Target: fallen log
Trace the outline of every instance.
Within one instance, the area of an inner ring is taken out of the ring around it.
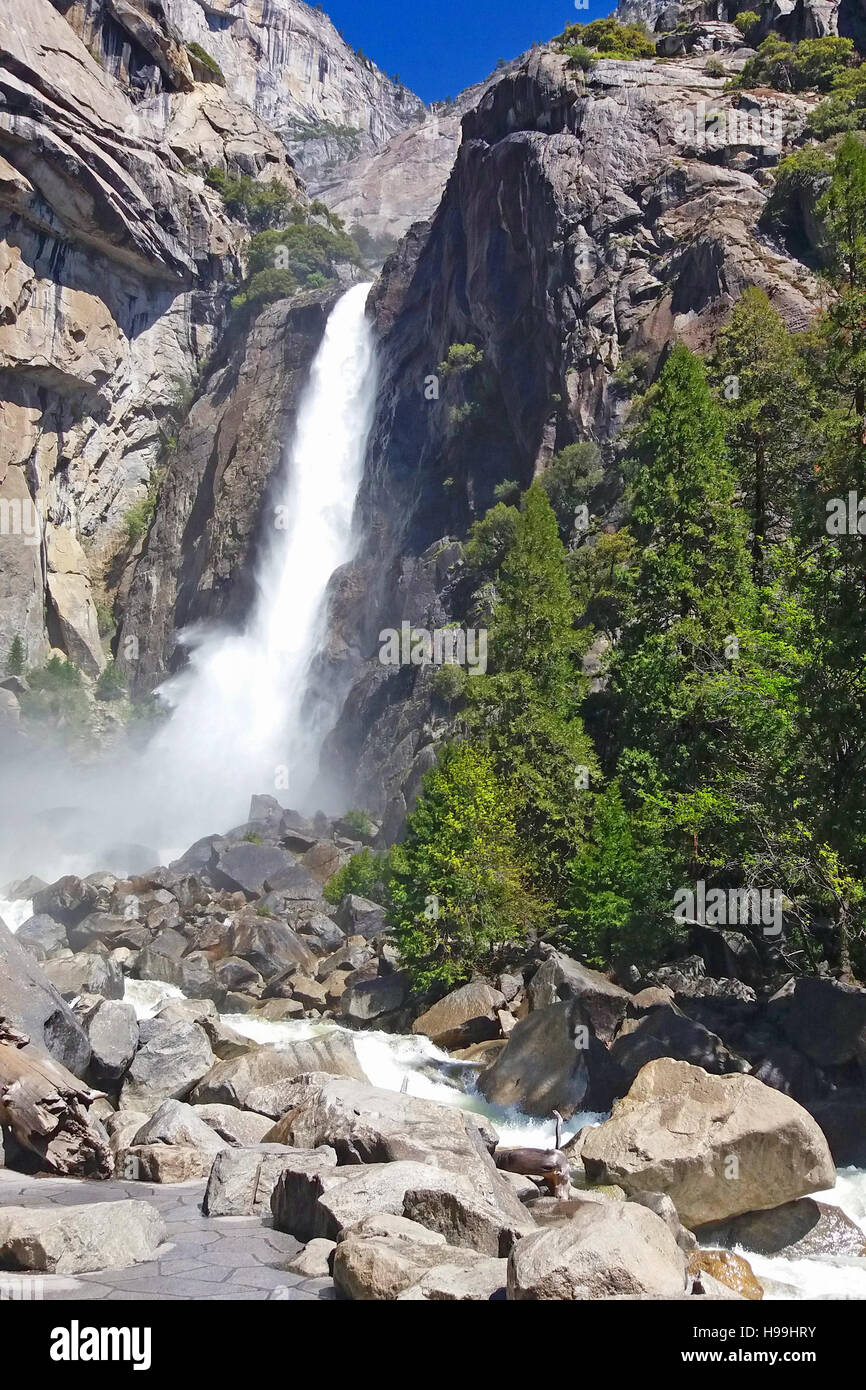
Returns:
[[[22,1043],[20,1032],[12,1037],[7,1028],[1,1035],[9,1040],[0,1042],[0,1126],[9,1131],[19,1148],[35,1159],[37,1168],[57,1175],[106,1178],[112,1175],[112,1159],[104,1131],[88,1115],[89,1108],[103,1093],[90,1089],[58,1062]]]

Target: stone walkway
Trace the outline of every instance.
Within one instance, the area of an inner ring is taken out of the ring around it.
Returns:
[[[39,1297],[49,1300],[318,1300],[335,1298],[331,1279],[311,1279],[286,1272],[286,1266],[302,1247],[294,1237],[275,1231],[261,1219],[241,1217],[205,1218],[200,1211],[205,1184],[202,1180],[169,1186],[114,1180],[93,1183],[75,1179],[34,1178],[0,1168],[0,1206],[39,1207],[117,1201],[130,1198],[149,1202],[163,1215],[168,1235],[155,1260],[126,1268],[73,1276],[14,1274],[0,1269],[0,1299]]]

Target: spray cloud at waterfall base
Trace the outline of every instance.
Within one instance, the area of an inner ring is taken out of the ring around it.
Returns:
[[[309,673],[326,635],[328,586],[333,573],[352,558],[355,543],[352,521],[375,399],[376,371],[372,334],[364,313],[369,284],[359,284],[346,291],[332,311],[300,402],[293,438],[285,447],[282,474],[269,499],[267,538],[257,563],[255,603],[242,631],[200,627],[180,636],[190,653],[188,665],[158,692],[172,712],[143,751],[112,754],[110,760],[84,769],[70,766],[61,750],[15,745],[3,759],[0,777],[4,827],[0,852],[0,880],[32,872],[48,877],[103,868],[129,872],[178,854],[198,838],[244,821],[252,792],[269,791],[313,808],[319,746],[338,713],[339,690],[332,687],[325,698],[308,699]]]

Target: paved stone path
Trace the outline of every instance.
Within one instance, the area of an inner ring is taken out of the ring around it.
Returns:
[[[0,1270],[0,1298],[27,1298],[33,1292],[47,1300],[315,1300],[335,1298],[331,1279],[311,1279],[289,1273],[285,1267],[302,1247],[294,1237],[278,1232],[259,1218],[236,1217],[206,1218],[200,1213],[205,1181],[166,1185],[119,1181],[89,1182],[76,1179],[34,1178],[0,1168],[0,1207],[16,1205],[32,1207],[58,1206],[131,1199],[147,1201],[157,1208],[166,1224],[167,1239],[154,1260],[127,1268],[73,1276],[14,1274]]]

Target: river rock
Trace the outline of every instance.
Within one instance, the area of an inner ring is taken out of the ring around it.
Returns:
[[[668,1057],[691,1063],[712,1074],[748,1071],[749,1064],[726,1047],[720,1038],[698,1023],[669,1008],[656,1008],[638,1021],[628,1020],[610,1048],[610,1055],[622,1070],[627,1086],[631,1084],[643,1066],[651,1060]]]
[[[810,977],[803,977],[789,983],[768,1001],[767,1010],[769,1017],[781,1027],[793,1045],[821,1066],[834,1066],[858,1059],[866,1072],[866,989],[833,981]]]
[[[543,1009],[563,999],[579,999],[596,1036],[607,1044],[612,1040],[621,1021],[625,1015],[631,997],[628,992],[610,981],[603,975],[558,951],[551,950],[546,960],[531,979],[528,988],[531,1009]]]
[[[248,961],[267,981],[290,967],[295,967],[307,974],[316,972],[316,957],[300,936],[285,923],[254,915],[248,910],[235,922],[229,934],[228,945],[232,953]]]
[[[341,1164],[367,1164],[403,1160],[417,1161],[462,1174],[481,1186],[489,1198],[504,1190],[502,1176],[495,1167],[488,1148],[496,1143],[495,1135],[487,1129],[482,1118],[468,1114],[458,1109],[350,1079],[335,1078],[299,1085],[290,1109],[265,1138],[270,1142],[287,1143],[312,1148],[325,1143],[335,1148]]]
[[[61,951],[68,948],[67,929],[65,925],[46,914],[42,913],[31,917],[24,922],[15,935],[19,944],[27,948],[33,948],[35,952],[42,952],[42,958],[48,958]]]
[[[514,1106],[532,1116],[547,1118],[557,1109],[566,1119],[579,1110],[608,1110],[614,1095],[625,1089],[624,1081],[604,1046],[594,1035],[580,1000],[567,1000],[533,1012],[517,1024],[497,1058],[479,1077],[479,1089],[491,1103],[507,1108]]]
[[[270,1117],[224,1104],[204,1104],[191,1107],[201,1120],[230,1145],[241,1147],[253,1146],[261,1143],[265,1134],[272,1128],[273,1122]]]
[[[118,1150],[115,1167],[115,1176],[128,1181],[140,1181],[155,1184],[175,1184],[201,1180],[208,1175],[213,1161],[213,1154],[193,1145],[155,1143],[146,1145],[134,1144]]]
[[[165,1099],[184,1100],[213,1065],[214,1057],[206,1035],[199,1025],[185,1022],[167,1023],[154,1020],[155,1026],[150,1033],[148,1040],[137,1053],[128,1070],[121,1094],[120,1107],[153,1109]]]
[[[226,1147],[226,1143],[192,1106],[176,1100],[168,1099],[162,1103],[154,1113],[137,1131],[132,1142],[134,1146],[159,1144],[181,1146],[198,1149],[208,1154],[214,1154]]]
[[[105,1269],[121,1269],[154,1258],[166,1235],[164,1223],[157,1210],[146,1202],[131,1200],[80,1205],[48,1206],[44,1208],[0,1207],[0,1269],[38,1271],[47,1273],[73,1275]]]
[[[92,951],[65,958],[46,961],[43,968],[50,981],[64,998],[71,999],[81,995],[97,995],[106,999],[119,1000],[123,998],[125,988],[123,975],[118,965],[106,955]]]
[[[239,1149],[226,1149],[217,1156],[211,1167],[203,1204],[204,1214],[208,1216],[256,1216],[270,1213],[272,1194],[279,1179],[286,1171],[299,1172],[309,1176],[336,1168],[337,1159],[333,1149],[322,1146],[314,1150],[294,1149],[284,1145],[263,1143]]]
[[[486,1197],[470,1179],[417,1162],[393,1162],[308,1174],[288,1171],[282,1174],[274,1189],[271,1203],[275,1226],[305,1242],[317,1236],[338,1240],[342,1232],[368,1216],[385,1212],[409,1217],[449,1238],[451,1243],[498,1256],[505,1255],[516,1241],[535,1226],[512,1193],[501,1201]]]
[[[286,1267],[287,1271],[308,1278],[330,1278],[334,1253],[337,1247],[335,1242],[321,1238],[310,1241]]]
[[[400,1009],[406,1004],[409,996],[409,981],[405,972],[395,971],[388,974],[375,976],[369,979],[352,981],[340,992],[340,1015],[353,1025],[363,1025]],[[332,989],[333,974],[329,979],[328,995],[329,1003]]]
[[[803,1198],[765,1211],[753,1211],[724,1222],[701,1227],[697,1233],[703,1243],[727,1247],[739,1247],[768,1257],[779,1255],[789,1259],[812,1259],[823,1256],[841,1256],[866,1257],[866,1236],[857,1224],[839,1207],[809,1198]]]
[[[191,1097],[192,1104],[222,1103],[271,1115],[275,1120],[285,1113],[293,1094],[291,1087],[299,1077],[317,1071],[364,1080],[364,1074],[350,1039],[335,1033],[286,1045],[280,1049],[261,1047],[241,1057],[218,1063],[197,1085]]]
[[[33,1046],[53,1057],[78,1077],[84,1076],[90,1060],[91,1048],[84,1029],[43,970],[0,919],[0,1016],[30,1039]]]
[[[435,1298],[437,1288],[441,1296],[456,1301],[471,1297],[483,1299],[492,1297],[492,1291],[504,1288],[506,1261],[486,1257],[472,1250],[455,1248],[447,1244],[444,1237],[400,1216],[378,1213],[361,1221],[346,1231],[335,1249],[333,1259],[335,1285],[345,1298],[361,1301],[393,1300],[410,1291],[417,1290],[419,1299]]]
[[[759,1301],[764,1297],[764,1291],[747,1260],[740,1255],[728,1250],[703,1249],[693,1251],[689,1256],[688,1266],[689,1272],[696,1281],[695,1292],[709,1292],[707,1288],[699,1287],[706,1275],[731,1289],[745,1299]]]
[[[627,1295],[645,1297],[680,1297],[688,1287],[686,1258],[665,1223],[648,1209],[629,1202],[595,1203],[582,1203],[571,1220],[525,1236],[511,1253],[508,1264],[507,1295],[509,1300],[532,1301],[571,1301]]]
[[[353,894],[347,894],[340,904],[336,914],[336,922],[348,936],[358,935],[370,940],[383,934],[385,930],[385,909],[380,905],[364,897]]]
[[[67,875],[37,893],[32,900],[34,914],[45,914],[68,927],[74,925],[95,909],[98,899],[98,891],[95,886],[72,875]]]
[[[218,851],[211,875],[217,886],[226,888],[230,891],[242,890],[250,900],[260,897],[265,890],[265,884],[287,870],[295,867],[297,861],[287,852],[275,846],[241,841],[233,844],[225,842]]]
[[[505,1007],[506,1001],[504,995],[483,980],[475,980],[448,994],[419,1016],[412,1025],[413,1033],[427,1036],[441,1048],[461,1048],[498,1037],[500,1028],[497,1011]]]
[[[85,1019],[85,1026],[92,1051],[91,1073],[96,1086],[116,1086],[123,1076],[134,1057],[139,1038],[139,1026],[133,1005],[125,1000],[109,1000],[101,1000]]]
[[[835,1184],[835,1170],[826,1141],[816,1123],[796,1102],[747,1075],[712,1076],[684,1062],[661,1058],[644,1066],[626,1097],[616,1103],[611,1118],[587,1134],[580,1153],[589,1181],[617,1183],[626,1189],[665,1192],[671,1197],[684,1224],[690,1228],[750,1211],[768,1208]]]

